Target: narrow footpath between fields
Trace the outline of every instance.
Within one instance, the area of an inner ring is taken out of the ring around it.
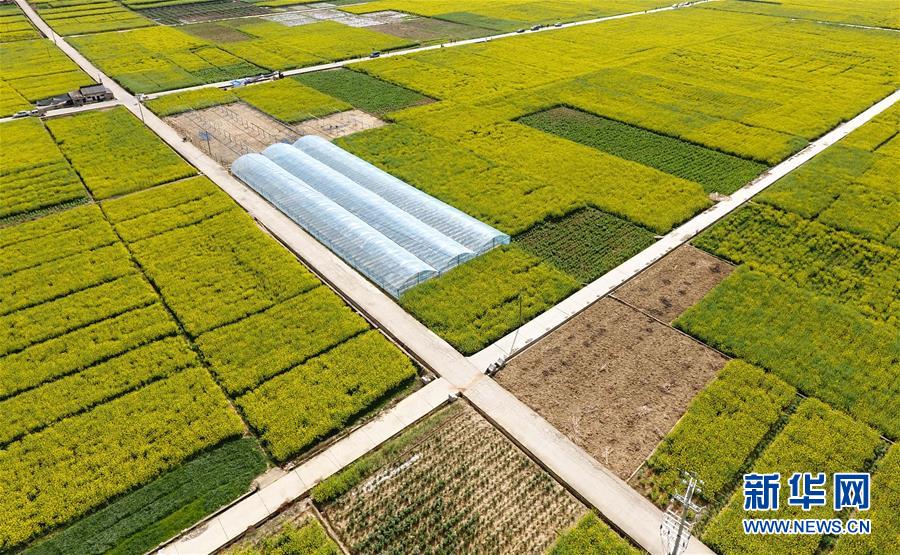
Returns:
[[[663,512],[604,467],[439,337],[403,310],[395,301],[369,282],[277,209],[258,196],[200,150],[182,139],[178,133],[149,111],[142,111],[136,98],[101,72],[83,56],[50,29],[25,0],[15,1],[34,24],[84,70],[110,88],[120,101],[168,144],[220,187],[326,282],[422,363],[443,379],[436,382],[464,395],[486,416],[564,484],[597,509],[621,532],[652,554],[663,554],[664,550],[659,531]],[[780,177],[806,162],[814,155],[889,107],[900,97],[897,91],[850,121],[843,124],[732,196],[732,200],[720,203],[686,223],[636,257],[645,263],[627,262],[612,272],[615,276],[609,283],[623,283],[661,255],[659,249],[672,249],[688,240],[690,231],[704,229],[727,215]],[[211,524],[168,546],[168,553],[210,553],[231,534],[265,517],[261,509],[270,510],[261,493],[257,501],[244,500],[216,517],[221,533]],[[554,315],[565,310],[564,306],[584,304],[601,290],[612,286],[596,285],[600,279],[551,310]],[[352,435],[322,454],[324,460],[335,457],[334,453],[357,449],[355,442],[345,443]],[[698,540],[692,539],[687,553],[712,553]],[[302,494],[306,489],[289,488],[283,481],[285,495]],[[201,536],[210,538],[201,550],[199,540]]]

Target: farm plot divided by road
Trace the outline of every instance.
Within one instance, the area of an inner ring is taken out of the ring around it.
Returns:
[[[539,552],[552,545],[557,534],[571,526],[586,512],[583,505],[522,453],[499,432],[463,402],[457,402],[419,424],[373,454],[319,485],[311,494],[347,546],[355,552],[381,552],[394,550],[420,552],[429,550],[505,553]]]
[[[439,102],[391,113],[394,124],[337,140],[339,144],[423,190],[515,236],[566,217],[588,206],[656,234],[666,232],[722,197],[708,193],[728,194],[852,114],[893,91],[892,63],[876,53],[892,48],[893,35],[745,14],[689,9],[606,23],[373,61],[357,65],[357,69],[425,94]],[[404,305],[465,354],[503,336],[544,309],[527,309],[528,298],[543,297],[547,308],[570,293],[551,283],[535,288],[511,287],[500,295],[507,307],[481,306],[477,318],[450,311],[438,316],[417,306],[443,302],[441,280],[408,293]],[[507,268],[502,262],[478,272],[490,282],[505,284]],[[739,67],[759,67],[773,64],[774,70],[748,79]],[[678,32],[659,47],[660,21]],[[794,58],[773,62],[788,43]],[[447,276],[446,290],[458,288],[459,275]],[[847,61],[864,50],[873,53],[858,64]],[[463,327],[478,329],[480,337],[459,336]],[[518,318],[520,297],[525,299],[526,309]],[[688,164],[676,152],[692,152]],[[511,71],[513,61],[528,72]]]
[[[249,481],[242,472],[231,482],[217,484],[204,477],[210,488],[225,488],[207,501],[198,492],[182,496],[192,512],[179,514],[180,507],[164,504],[140,520],[130,514],[145,488],[180,488],[184,480],[171,473],[203,452],[253,431],[259,433],[271,456],[281,461],[310,448],[403,389],[417,373],[409,360],[259,228],[227,196],[204,177],[182,178],[196,171],[156,139],[134,117],[120,110],[90,112],[47,122],[63,154],[53,154],[88,198],[89,204],[0,228],[2,248],[0,394],[3,419],[3,487],[0,544],[4,549],[18,547],[56,528],[76,523],[58,542],[80,541],[102,522],[117,522],[104,541],[142,551],[241,494]],[[122,148],[136,148],[147,160],[131,157],[133,180],[113,180],[114,170],[102,162],[116,155],[120,172],[124,157],[115,153]],[[46,130],[30,121],[1,124],[14,133],[36,133],[51,151],[54,142]],[[241,458],[253,474],[260,472],[259,457]],[[111,506],[81,522],[77,519],[118,498]],[[141,529],[149,529],[141,543],[127,539]],[[99,198],[144,189],[98,203]],[[253,438],[245,450],[260,452]]]
[[[297,550],[316,553],[451,552],[583,554],[657,552],[657,527],[687,469],[705,482],[695,499],[704,508],[691,539],[719,553],[876,554],[891,552],[898,534],[900,270],[900,106],[890,108],[748,200],[794,154],[897,90],[899,8],[874,0],[715,1],[657,10],[665,1],[387,0],[326,4],[285,0],[38,0],[0,7],[0,119],[96,81],[115,90],[115,102],[0,122],[0,550],[34,555],[144,553],[181,534],[171,553],[191,543],[242,555]],[[511,237],[510,241],[410,289],[393,302],[226,171],[235,157],[308,134],[318,135]],[[745,472],[872,472],[874,505],[868,513],[785,507],[765,517],[872,518],[872,535],[767,537],[742,534],[741,477]],[[548,312],[568,319],[483,376],[472,363],[515,329]],[[604,483],[602,498],[578,477],[591,474]],[[587,24],[561,23],[647,10]],[[682,233],[670,232],[713,206]],[[556,461],[546,444],[572,456]]]
[[[685,416],[659,446],[634,481],[656,502],[664,505],[677,480],[676,469],[691,468],[707,483],[701,496],[708,505],[700,537],[719,552],[813,553],[833,544],[836,553],[880,553],[896,534],[896,524],[877,512],[881,528],[862,538],[823,538],[815,535],[778,538],[742,535],[736,522],[744,517],[738,487],[742,472],[839,468],[872,471],[878,483],[891,484],[897,450],[883,438],[897,438],[896,269],[896,249],[884,239],[891,233],[874,235],[866,228],[836,225],[824,217],[830,204],[840,201],[842,187],[870,171],[870,176],[847,194],[865,194],[875,202],[852,204],[859,217],[877,219],[884,205],[893,203],[897,185],[887,185],[878,170],[870,170],[873,159],[885,163],[897,130],[896,107],[869,122],[796,173],[784,178],[754,202],[731,215],[696,239],[694,245],[741,264],[729,277],[674,321],[676,326],[704,341],[744,360],[731,361],[711,385],[693,400]],[[897,511],[897,497],[890,492],[881,499],[879,511]],[[778,516],[797,518],[794,508],[785,507]],[[732,438],[727,442],[717,441],[724,432]]]

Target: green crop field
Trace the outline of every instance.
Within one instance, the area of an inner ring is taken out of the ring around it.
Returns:
[[[19,206],[36,196],[52,206],[64,201],[40,191],[68,175],[84,196],[83,179],[94,196],[121,197],[66,209],[0,227],[0,495],[0,550],[19,549],[59,528],[65,529],[33,547],[38,553],[99,552],[141,553],[242,493],[265,465],[254,440],[227,443],[251,430],[259,432],[271,455],[283,460],[312,447],[405,389],[417,371],[406,356],[350,309],[284,249],[267,236],[218,188],[197,173],[122,107],[51,119],[46,124],[34,119],[4,123],[4,178],[25,185],[4,190],[20,212],[40,206]]]
[[[63,555],[76,552],[86,555],[98,555],[112,552],[124,555],[141,555],[186,527],[247,491],[252,480],[266,469],[265,457],[252,438],[243,438],[228,442],[182,465],[123,497],[48,539],[22,552],[29,555]]]
[[[370,327],[291,255],[266,237],[230,199],[203,177],[159,187],[102,204],[104,210],[166,302],[205,357],[215,375],[277,460],[286,460],[331,435],[406,384],[417,373],[405,355],[376,332],[363,333]],[[371,364],[371,356],[381,357],[378,364]],[[291,315],[305,315],[292,321]]]
[[[0,500],[0,544],[5,548],[16,546],[53,526],[63,524],[101,505],[107,500],[155,477],[165,470],[176,466],[195,453],[243,432],[240,420],[204,369],[195,367],[122,396],[99,407],[10,444],[0,454],[0,474],[3,491]],[[114,469],[119,479],[109,480],[105,474]]]
[[[892,445],[882,459],[878,461],[873,478],[872,491],[872,509],[864,516],[872,519],[872,534],[866,535],[846,536],[838,540],[834,551],[835,555],[861,555],[877,553],[888,553],[896,546],[897,534],[900,529],[900,447]],[[863,513],[859,512],[856,516],[863,518]]]
[[[39,555],[146,554],[188,530],[171,551],[193,551],[183,539],[234,555],[371,553],[626,554],[660,551],[658,518],[683,488],[683,470],[702,479],[693,537],[719,555],[881,555],[896,551],[900,516],[900,305],[900,106],[895,105],[785,174],[776,166],[900,89],[900,7],[895,0],[721,0],[698,3],[669,0],[334,0],[32,0],[33,11],[0,3],[0,553]],[[308,132],[318,134],[420,190],[510,236],[510,244],[490,249],[392,298],[327,256],[264,197],[238,183],[225,161]],[[787,476],[804,472],[872,472],[872,506],[869,510],[789,507]],[[514,385],[476,354],[512,333],[542,375],[521,398],[537,416],[494,390]],[[871,535],[745,535],[743,518],[872,519]],[[634,286],[623,308],[646,321],[644,326],[596,325],[588,311],[597,283]],[[755,472],[781,472],[780,510],[764,513],[743,510],[742,475]],[[36,103],[102,81],[117,102],[44,113]],[[660,371],[659,359],[679,337],[697,349],[675,373]],[[534,331],[558,315],[562,326],[574,355],[563,356]],[[625,480],[599,497],[584,477],[608,470]],[[771,174],[784,176],[748,200],[748,183]],[[672,232],[702,213],[704,227],[695,237]],[[592,403],[572,406],[572,387],[594,395]],[[633,519],[634,495],[642,495],[647,518]],[[206,150],[194,148],[203,129],[215,136]],[[580,352],[602,338],[600,358]],[[718,372],[697,365],[707,357],[719,359]],[[575,372],[596,377],[576,384],[564,376]],[[687,240],[677,256],[657,257]]]
[[[47,126],[59,145],[60,150],[70,161],[95,199],[103,199],[132,192],[194,175],[197,171],[163,143],[133,115],[122,106],[103,111],[93,111],[68,117],[48,120]]]
[[[41,122],[35,119],[27,119],[0,124],[0,219],[87,198],[83,184]]]
[[[701,186],[658,170],[518,124],[517,118],[556,106],[565,105],[716,151],[767,165],[777,163],[812,139],[891,92],[896,85],[892,62],[880,54],[892,48],[893,35],[766,17],[704,10],[679,10],[647,17],[627,19],[451,49],[438,50],[362,63],[356,68],[440,101],[392,113],[395,125],[354,135],[340,144],[409,182],[463,210],[510,233],[521,232],[547,217],[560,216],[586,203],[661,233],[711,204]],[[769,64],[773,71],[746,76],[745,68]],[[828,66],[828,72],[813,73],[813,69]],[[784,49],[793,55],[777,59]]]
[[[37,39],[41,36],[30,22],[16,5],[8,4],[0,5],[0,43],[10,42],[22,40]]]
[[[854,310],[756,271],[739,268],[699,303],[688,310],[675,322],[676,326],[716,348],[772,371],[804,393],[816,396],[845,410],[860,420],[877,427],[890,437],[900,435],[900,392],[895,377],[900,359],[900,345],[895,326],[866,319]]]
[[[227,549],[224,553],[228,555],[268,555],[279,554],[340,555],[342,552],[335,542],[330,538],[321,523],[314,517],[310,517],[298,526],[292,522],[285,523],[274,533],[254,542],[245,542]]]
[[[117,2],[100,0],[67,0],[63,2],[51,0],[38,0],[34,5],[42,19],[46,21],[54,31],[63,36],[69,35],[95,33],[131,29],[156,25],[153,21],[127,9]]]
[[[782,476],[789,476],[795,472],[824,472],[830,477],[833,472],[864,471],[874,459],[876,449],[882,443],[876,432],[815,400],[806,400],[800,405],[783,430],[767,448],[753,466],[751,472],[761,473],[780,472]],[[740,522],[743,518],[763,517],[770,518],[832,518],[834,513],[830,505],[811,508],[808,512],[786,504],[790,488],[782,487],[780,494],[780,508],[774,512],[762,513],[742,510],[743,496],[741,491],[737,491],[726,506],[709,524],[702,536],[703,541],[721,553],[756,553],[801,555],[816,553],[821,537],[817,535],[744,535]],[[832,483],[828,481],[828,497],[831,497]]]
[[[900,107],[895,106],[852,133],[846,138],[782,179],[759,196],[758,200],[814,220],[826,225],[900,248],[900,187],[893,177],[900,172],[900,137]]]
[[[364,13],[386,10],[398,10],[464,24],[479,26],[497,31],[510,31],[536,24],[548,24],[556,22],[592,18],[621,13],[644,10],[659,6],[670,5],[664,0],[609,0],[600,4],[586,0],[558,0],[537,3],[530,0],[494,0],[488,3],[472,0],[432,0],[425,2],[414,0],[378,0],[346,8],[351,12]]]
[[[745,462],[764,437],[773,431],[777,422],[785,416],[786,410],[797,398],[795,390],[774,376],[740,360],[733,360],[727,364],[714,381],[693,399],[687,411],[672,431],[667,435],[647,462],[649,473],[641,480],[649,489],[649,496],[659,504],[668,504],[671,494],[681,486],[681,470],[690,468],[703,482],[701,497],[708,502],[719,501],[721,497],[729,495],[739,477]],[[717,441],[718,437],[727,437],[729,441]]]
[[[516,242],[529,252],[548,261],[581,282],[586,283],[594,280],[654,243],[654,235],[647,230],[616,217],[589,207],[572,213],[561,219],[542,222],[516,238]]]
[[[856,309],[866,316],[881,321],[896,322],[900,315],[900,297],[897,292],[900,281],[900,252],[892,247],[806,219],[796,214],[783,212],[765,205],[751,204],[737,212],[694,241],[696,246],[738,264],[743,264],[813,292],[832,297],[838,302]]]
[[[499,248],[448,272],[440,278],[429,281],[406,292],[400,300],[403,307],[464,354],[472,354],[539,314],[577,289],[579,282],[551,265],[515,246]]]
[[[328,115],[337,112],[351,109],[350,105],[291,79],[281,79],[276,81],[243,88],[235,90],[237,97],[260,110],[285,123],[294,123],[309,119]]]
[[[70,42],[104,71],[132,92],[144,93],[228,80],[262,73],[266,70],[282,70],[368,54],[373,50],[384,50],[407,45],[406,41],[367,29],[350,27],[332,22],[323,22],[301,27],[289,27],[271,21],[248,19],[238,19],[220,23],[224,28],[245,37],[239,41],[212,41],[172,27],[157,26],[120,33],[103,33],[73,37]]]
[[[225,90],[217,88],[205,88],[163,96],[146,102],[146,106],[161,117],[236,102],[240,99],[230,90]]]
[[[526,116],[517,121],[536,128],[626,159],[638,162],[676,176],[701,184],[707,192],[730,194],[754,178],[766,169],[765,165],[656,133],[627,124],[569,108],[559,107]]]
[[[371,331],[349,340],[321,355],[293,368],[237,399],[237,403],[277,460],[285,460],[306,450],[317,442],[330,436],[351,422],[368,408],[392,393],[415,376],[416,371],[404,354],[376,331]]]
[[[313,72],[299,75],[293,78],[305,85],[316,89],[326,94],[344,101],[359,109],[380,116],[405,108],[430,102],[428,98],[414,91],[380,80],[361,72],[344,69]]]
[[[0,117],[10,115],[17,111],[32,108],[35,101],[66,93],[79,87],[92,84],[94,80],[81,70],[48,39],[36,39],[0,43]]]
[[[155,26],[119,33],[103,33],[73,37],[68,41],[103,71],[115,79],[126,88],[135,93],[151,92],[226,80],[262,73],[262,69],[247,61],[222,50],[212,43],[191,36],[175,28]]]
[[[259,385],[267,379],[287,371],[369,329],[368,324],[325,287],[316,288],[230,325],[223,326],[203,335],[197,343],[213,367],[223,386],[232,394],[240,394]],[[291,314],[307,314],[307,318],[292,320]],[[269,334],[270,330],[280,328],[279,335]]]
[[[633,547],[614,532],[592,512],[583,517],[575,527],[563,533],[554,545],[549,551],[549,555],[637,555],[640,551]]]
[[[117,496],[174,467],[189,457],[243,431],[240,420],[187,343],[178,336],[175,324],[96,206],[88,205],[0,229],[0,256],[4,261],[1,288],[3,331],[0,344],[0,399],[3,432],[0,436],[2,467],[0,545],[5,549],[20,545],[56,526],[66,524]],[[109,480],[110,473],[122,471],[117,479]],[[35,279],[40,275],[54,276],[52,280]]]
[[[406,40],[364,28],[357,28],[330,21],[325,21],[299,27],[290,27],[271,21],[249,19],[221,23],[247,36],[247,40],[222,42],[218,45],[223,49],[252,63],[270,70],[285,70],[328,61],[344,59],[367,55],[375,50],[388,50],[413,44]]]
[[[888,215],[899,191],[891,176],[900,110],[891,108],[771,187],[755,201],[728,217],[696,239],[695,245],[743,266],[675,322],[677,326],[709,344],[770,370],[806,394],[814,395],[894,438],[900,431],[896,415],[900,409],[900,391],[895,379],[900,351],[897,339],[898,297],[898,251],[889,239],[897,219]],[[852,224],[866,220],[865,227]]]
[[[900,30],[900,6],[890,2],[885,3],[880,0],[781,0],[777,2],[751,2],[739,0],[724,0],[706,8],[711,9],[754,13],[787,18],[794,18],[860,25],[880,26]]]

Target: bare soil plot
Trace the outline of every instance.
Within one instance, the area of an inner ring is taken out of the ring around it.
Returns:
[[[395,11],[382,11],[363,14],[353,14],[328,7],[324,7],[320,4],[307,8],[299,7],[286,12],[265,16],[264,19],[277,22],[287,26],[300,26],[323,21],[334,21],[352,27],[360,28],[378,26],[398,22],[411,17],[407,14]]]
[[[289,126],[242,102],[186,112],[163,118],[186,139],[227,167],[242,154],[260,151],[277,142],[292,142],[303,135],[313,134],[332,139],[365,130],[383,126],[385,122],[376,117],[359,110],[351,110],[309,120]]]
[[[165,118],[166,122],[173,126],[186,139],[224,165],[229,165],[241,155],[252,152],[258,152],[275,142],[296,140],[301,134],[296,130],[243,103],[235,103],[188,112]],[[203,132],[208,133],[209,141],[207,141]]]
[[[231,43],[244,41],[252,39],[251,36],[233,27],[222,25],[214,21],[208,21],[194,23],[180,27],[181,30],[197,37],[217,43]]]
[[[442,42],[475,38],[481,37],[496,33],[496,31],[465,24],[424,17],[412,17],[404,20],[391,22],[371,27],[373,30],[403,38],[425,42],[430,41]]]
[[[613,296],[665,322],[671,322],[685,310],[698,302],[734,270],[734,266],[702,251],[690,245],[684,245],[663,258],[615,291]]]
[[[604,298],[521,354],[513,358],[498,375],[499,382],[598,460],[625,480],[636,470],[683,414],[689,402],[726,362],[725,357],[671,328],[614,299]]]
[[[324,117],[312,119],[293,125],[294,129],[302,135],[318,135],[330,140],[366,130],[384,126],[386,123],[380,119],[363,111],[354,109],[329,115]]]
[[[323,514],[352,553],[481,553],[502,554],[543,553],[553,544],[559,534],[574,524],[587,511],[583,505],[465,402],[457,401],[399,436],[337,475],[322,483],[312,494],[314,499],[322,499],[322,488],[328,489],[333,500],[324,507]]]

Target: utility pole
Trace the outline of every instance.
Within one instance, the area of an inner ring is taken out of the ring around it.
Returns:
[[[665,544],[667,555],[679,555],[684,553],[690,540],[692,529],[703,508],[692,501],[693,496],[701,490],[702,481],[696,478],[693,473],[684,471],[682,482],[687,488],[684,494],[677,493],[673,495],[670,507],[666,509],[660,531]]]
[[[206,141],[207,148],[207,152],[209,156],[212,156],[211,151],[210,140],[210,136],[211,136],[209,132],[205,130],[201,130],[198,134],[200,138]]]
[[[144,117],[142,107],[142,103],[144,99],[144,95],[140,93],[137,97],[137,105],[139,109],[139,113],[142,121],[142,123],[146,123]]]
[[[518,336],[519,330],[522,327],[523,321],[522,295],[519,291],[518,300],[518,309],[519,319],[518,326],[514,335],[512,343],[509,352],[500,357],[497,361],[491,363],[485,371],[488,376],[494,376],[505,365],[506,361],[515,351],[515,344]]]

